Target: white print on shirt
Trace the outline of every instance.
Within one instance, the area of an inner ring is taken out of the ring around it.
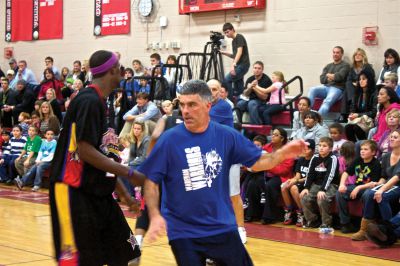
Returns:
[[[302,166],[301,165],[300,170],[301,175],[303,178],[306,177],[309,171],[309,167],[307,166]]]
[[[324,164],[325,163],[322,163],[318,165],[315,169],[316,172],[326,172],[327,170],[327,169]]]
[[[222,160],[218,153],[214,150],[202,155],[200,147],[196,146],[197,147],[187,148],[185,149],[186,157],[189,168],[182,170],[183,178],[185,186],[185,190],[189,191],[201,189],[207,187],[211,187],[213,179],[215,179],[221,171],[222,167]]]

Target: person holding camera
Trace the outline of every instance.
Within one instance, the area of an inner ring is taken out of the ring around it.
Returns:
[[[232,54],[224,51],[220,51],[220,53],[234,59],[230,68],[230,71],[225,77],[224,83],[226,84],[229,94],[230,99],[232,100],[233,96],[239,96],[243,92],[244,88],[244,83],[243,78],[249,69],[250,65],[249,57],[248,48],[246,40],[243,35],[236,33],[235,29],[231,23],[225,23],[223,26],[223,32],[227,38],[232,38]]]

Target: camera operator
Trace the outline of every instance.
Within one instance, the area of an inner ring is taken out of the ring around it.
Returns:
[[[244,83],[243,78],[249,69],[250,65],[248,49],[247,45],[246,40],[243,35],[236,33],[235,29],[231,23],[225,23],[223,26],[223,32],[227,38],[232,38],[232,47],[233,53],[231,54],[224,51],[220,51],[222,54],[234,59],[229,73],[225,77],[224,83],[226,83],[227,88],[229,92],[229,96],[232,101],[232,96],[239,96],[243,92],[244,88]]]

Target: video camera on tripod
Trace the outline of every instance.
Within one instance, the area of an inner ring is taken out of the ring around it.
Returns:
[[[219,47],[221,44],[221,40],[225,39],[224,38],[224,35],[222,33],[213,31],[210,31],[210,39],[213,44]]]

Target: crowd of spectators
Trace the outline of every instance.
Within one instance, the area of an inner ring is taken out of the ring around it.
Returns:
[[[332,55],[333,61],[325,66],[320,76],[320,85],[308,89],[308,97],[303,96],[298,99],[290,131],[277,127],[273,129],[270,137],[256,136],[252,141],[267,153],[277,150],[293,139],[305,139],[309,144],[309,151],[296,161],[288,160],[263,173],[255,173],[250,169],[242,169],[242,196],[246,222],[260,220],[264,225],[281,221],[286,225],[293,224],[308,228],[320,227],[327,228],[333,227],[332,210],[337,209],[340,219],[340,226],[343,233],[354,233],[352,240],[365,240],[371,227],[371,239],[386,243],[379,227],[370,225],[376,223],[391,224],[397,235],[400,224],[394,215],[399,209],[400,189],[399,184],[400,162],[400,109],[399,88],[400,61],[398,52],[389,48],[384,54],[384,65],[377,76],[363,49],[356,49],[349,64],[343,60],[343,47],[335,46]],[[1,140],[0,180],[8,184],[16,184],[20,189],[28,185],[33,185],[33,191],[38,191],[42,186],[43,175],[50,167],[65,110],[81,88],[91,83],[92,77],[87,62],[74,61],[71,72],[66,66],[59,71],[55,66],[53,58],[48,56],[45,60],[45,68],[39,82],[25,60],[9,59],[10,68],[1,79],[0,102]],[[172,55],[167,58],[168,67],[164,67],[160,55],[155,53],[150,56],[150,67],[145,67],[138,59],[132,60],[132,68],[122,68],[120,86],[107,98],[108,124],[119,133],[123,163],[136,167],[144,160],[151,135],[159,119],[167,120],[172,117],[178,122],[176,79],[178,68],[169,66],[177,63],[176,57]],[[265,74],[263,61],[256,61],[252,66],[252,74],[246,81],[240,94],[233,97],[229,93],[232,80],[221,81],[220,98],[228,103],[237,123],[244,122],[244,114],[248,114],[250,123],[257,125],[272,125],[271,117],[284,110],[285,96],[288,92],[283,72],[275,71],[269,76]],[[362,199],[363,213],[360,226],[350,218],[347,202]],[[333,105],[341,100],[341,117],[333,124],[327,125],[323,119]],[[318,111],[312,109],[316,98],[324,99]],[[138,190],[130,186],[129,191],[134,197]]]

